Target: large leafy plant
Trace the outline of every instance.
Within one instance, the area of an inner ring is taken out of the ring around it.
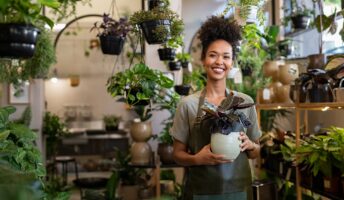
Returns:
[[[296,153],[299,154],[298,163],[301,163],[308,167],[312,172],[315,177],[319,172],[328,177],[332,177],[334,168],[340,169],[343,173],[343,169],[344,135],[344,128],[333,127],[324,135],[312,135],[308,138],[301,140],[300,146],[296,148]]]
[[[9,121],[9,116],[15,112],[15,107],[6,107],[0,108],[0,162],[8,163],[6,165],[15,170],[20,171],[26,174],[32,174],[36,179],[40,180],[45,174],[45,170],[41,158],[41,154],[39,150],[34,146],[34,142],[36,138],[36,133],[32,131],[26,126],[22,124],[17,124]]]
[[[36,25],[47,24],[52,28],[54,24],[53,20],[43,15],[43,7],[48,7],[53,9],[58,10],[60,3],[56,0],[39,0],[35,1],[27,0],[0,0],[0,23],[23,23]]]

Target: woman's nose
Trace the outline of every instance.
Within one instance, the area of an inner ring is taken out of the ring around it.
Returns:
[[[218,56],[216,59],[216,63],[218,64],[222,64],[223,63],[223,59],[222,56]]]

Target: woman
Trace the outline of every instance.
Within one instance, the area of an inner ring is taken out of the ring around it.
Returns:
[[[259,155],[260,147],[258,141],[260,136],[260,132],[257,125],[256,112],[254,106],[241,110],[251,122],[253,124],[243,132],[240,133],[240,140],[242,140],[240,155],[234,160],[225,160],[224,156],[212,153],[209,142],[210,140],[210,129],[199,126],[202,113],[200,108],[205,101],[218,107],[224,99],[231,93],[245,99],[244,103],[253,103],[252,98],[244,94],[226,89],[226,79],[229,72],[232,68],[235,55],[235,50],[241,37],[240,28],[235,21],[230,22],[222,17],[217,17],[213,16],[206,21],[202,26],[200,30],[200,39],[202,43],[202,54],[201,58],[207,75],[207,85],[203,91],[188,96],[182,99],[177,108],[171,133],[174,139],[174,158],[177,163],[187,167],[184,199],[251,199],[251,184],[252,178],[248,159],[254,159]],[[200,144],[207,144],[200,147]]]

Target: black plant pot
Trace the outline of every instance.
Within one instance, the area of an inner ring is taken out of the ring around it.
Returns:
[[[153,20],[151,21],[147,21],[140,24],[140,26],[144,34],[146,40],[148,44],[161,44],[167,41],[170,37],[171,32],[170,29],[170,20]],[[155,30],[160,30],[163,29],[166,34],[162,34]]]
[[[310,16],[300,15],[295,15],[297,16],[292,16],[291,18],[293,25],[294,29],[304,29],[308,28],[308,27],[310,23]]]
[[[101,47],[103,54],[115,55],[119,55],[121,52],[123,48],[125,40],[121,37],[109,35],[101,35],[100,37]]]
[[[39,32],[39,29],[31,25],[17,24],[0,24],[0,57],[19,58],[31,58],[34,54],[35,46]]]
[[[173,156],[173,146],[172,144],[160,143],[158,145],[158,154],[160,157],[161,162],[164,164],[174,164],[175,162]]]
[[[160,60],[174,60],[176,55],[176,49],[170,48],[164,48],[162,49],[158,49],[158,53]]]
[[[107,126],[106,124],[105,129],[107,132],[114,132],[118,130],[118,126]]]
[[[157,7],[162,7],[166,4],[162,1],[160,0],[148,0],[148,9],[151,10]]]
[[[246,65],[242,67],[241,70],[243,76],[251,76],[252,74],[252,67],[248,65]]]
[[[170,71],[177,71],[181,69],[181,62],[177,61],[170,61],[168,64]]]
[[[320,84],[312,86],[312,88],[308,90],[309,98],[310,102],[333,102],[333,96],[331,90],[331,88],[329,84]]]
[[[191,87],[190,85],[178,85],[174,86],[175,91],[179,94],[179,95],[186,96],[188,95]]]
[[[182,67],[184,68],[188,68],[189,62],[190,61],[184,61],[186,62],[181,62]]]
[[[292,50],[292,48],[291,44],[279,44],[278,47],[281,54],[281,55],[286,57],[291,54]]]

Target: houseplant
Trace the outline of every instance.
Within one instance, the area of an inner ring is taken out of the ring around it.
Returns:
[[[304,4],[301,6],[298,4],[296,0],[291,0],[291,9],[284,8],[285,17],[283,19],[283,24],[284,26],[288,26],[289,22],[292,21],[293,27],[295,29],[306,29],[310,25],[310,21],[311,17],[314,13],[314,11],[310,9],[307,8]]]
[[[45,0],[35,1],[25,0],[21,1],[17,0],[11,0],[7,1],[2,1],[0,8],[0,53],[0,57],[25,58],[29,58],[33,56],[35,45],[39,31],[40,30],[35,27],[47,24],[52,28],[54,23],[51,19],[47,17],[42,14],[43,7],[48,7],[57,10],[61,4],[56,0]]]
[[[169,9],[165,6],[163,7],[157,7],[149,11],[144,11],[144,10],[136,12],[130,17],[130,22],[138,33],[138,25],[142,30],[146,40],[149,44],[160,44],[165,42],[169,39],[178,37],[182,32],[184,28],[183,22],[177,14]]]
[[[161,89],[166,88],[171,88],[173,85],[173,81],[167,77],[159,70],[151,69],[143,63],[139,63],[128,69],[122,72],[117,73],[111,77],[109,79],[107,83],[107,91],[114,97],[119,96],[123,97],[124,101],[130,106],[141,105],[147,105],[151,99],[154,102],[155,93],[156,95]]]
[[[118,22],[112,18],[107,14],[103,13],[103,20],[102,22],[99,26],[97,21],[91,29],[91,31],[96,29],[98,32],[97,36],[100,38],[102,52],[105,54],[115,55],[119,55],[121,53],[127,34],[132,30],[131,26],[126,18],[120,18]]]
[[[103,123],[104,121],[106,131],[114,131],[118,130],[118,126],[121,119],[121,117],[120,116],[112,115],[104,115],[103,118]]]
[[[190,54],[185,52],[180,52],[182,53],[178,53],[176,56],[177,60],[179,60],[181,63],[183,68],[188,68],[188,66],[191,61],[191,59],[192,59]]]
[[[225,9],[222,14],[222,15],[226,15],[231,8],[235,8],[235,18],[240,24],[251,23],[256,23],[257,21],[262,25],[264,21],[264,17],[263,6],[265,2],[265,0],[241,0],[237,1],[233,0],[229,0]]]
[[[68,134],[65,124],[61,122],[59,116],[56,115],[50,112],[46,112],[43,119],[43,124],[42,131],[45,136],[46,134],[46,144],[47,154],[48,158],[52,156],[53,160],[57,153],[57,146],[62,137]]]
[[[179,36],[170,38],[169,40],[162,45],[163,47],[164,48],[159,48],[158,51],[159,56],[160,60],[169,60],[173,61],[175,59],[176,55],[176,49],[183,45],[183,38],[180,34]]]

